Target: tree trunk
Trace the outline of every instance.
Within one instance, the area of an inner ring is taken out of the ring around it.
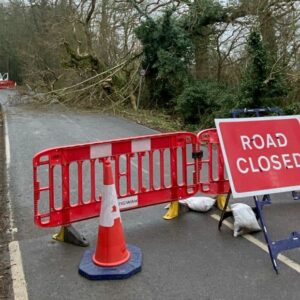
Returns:
[[[278,49],[276,41],[275,24],[275,19],[269,7],[268,9],[268,1],[266,0],[261,4],[261,13],[260,11],[259,16],[260,30],[262,35],[262,39],[269,59],[269,63],[272,65],[276,62],[277,58]]]
[[[196,79],[200,80],[207,79],[209,76],[209,52],[210,36],[210,32],[209,28],[204,27],[206,28],[203,28],[203,34],[202,34],[198,36],[194,37],[193,41],[195,49],[195,75]]]

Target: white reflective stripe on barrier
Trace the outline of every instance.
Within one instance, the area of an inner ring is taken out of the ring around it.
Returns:
[[[149,139],[143,139],[141,140],[133,140],[132,143],[132,152],[151,151],[151,140]]]
[[[92,159],[96,158],[103,157],[111,156],[112,154],[112,145],[110,144],[101,144],[99,145],[91,145],[90,148],[90,158]]]

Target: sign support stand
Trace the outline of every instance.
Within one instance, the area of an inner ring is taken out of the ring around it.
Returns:
[[[300,234],[297,232],[292,232],[288,238],[276,241],[272,241],[272,240],[268,232],[263,211],[263,209],[264,205],[271,204],[271,199],[269,195],[265,195],[262,200],[259,200],[258,196],[254,196],[254,199],[257,210],[257,213],[260,220],[263,232],[266,242],[268,246],[270,256],[273,267],[277,274],[278,274],[277,259],[279,253],[283,251],[292,249],[300,247]]]
[[[292,195],[294,200],[300,200],[300,195],[299,191],[292,191]]]
[[[257,218],[260,221],[265,240],[267,244],[272,265],[276,273],[279,274],[279,271],[277,261],[278,254],[283,251],[292,249],[300,247],[300,233],[296,232],[292,232],[288,238],[276,241],[272,240],[270,235],[268,232],[267,225],[263,210],[264,206],[272,203],[270,195],[264,195],[260,201],[258,196],[253,197],[256,206],[252,208]],[[227,218],[232,216],[232,211],[226,211],[231,195],[231,188],[227,195],[226,201],[223,209],[221,215],[218,225],[218,229],[221,230],[222,222]]]
[[[269,195],[264,195],[261,201],[258,196],[254,196],[255,206],[256,204],[256,210],[258,218],[260,221],[265,240],[267,244],[269,252],[269,253],[273,267],[277,274],[278,274],[277,260],[276,261],[277,255],[279,253],[274,253],[272,246],[275,242],[272,242],[271,237],[269,236],[266,224],[264,215],[263,210],[264,205],[271,204],[271,199]]]

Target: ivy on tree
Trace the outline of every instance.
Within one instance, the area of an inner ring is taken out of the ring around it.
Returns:
[[[270,66],[268,56],[260,34],[257,30],[253,29],[251,32],[247,40],[248,63],[241,84],[241,92],[239,105],[243,107],[253,108],[278,105],[278,99],[282,96],[286,94],[286,89],[283,80],[275,71],[272,75],[273,68]]]
[[[164,15],[156,20],[149,18],[138,27],[136,31],[136,35],[143,45],[143,58],[142,65],[146,72],[146,80],[149,93],[149,99],[147,99],[149,106],[163,107],[167,108],[173,105],[172,100],[178,93],[189,76],[189,72],[188,68],[191,62],[193,51],[193,47],[191,42],[178,20],[172,16],[173,10],[167,10]]]

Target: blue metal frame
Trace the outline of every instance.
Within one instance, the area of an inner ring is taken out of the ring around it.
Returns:
[[[264,195],[261,201],[257,196],[254,196],[254,199],[257,211],[257,214],[260,221],[265,239],[267,243],[270,256],[273,267],[278,275],[278,269],[277,258],[279,253],[283,251],[292,249],[300,247],[300,233],[293,231],[288,238],[280,240],[274,241],[271,238],[270,234],[268,233],[265,218],[263,211],[263,207],[268,204],[271,204],[271,199],[269,195]]]
[[[246,109],[248,108],[240,109],[233,109],[231,112],[232,117],[235,118],[242,114],[249,114],[254,113],[256,117],[260,117],[263,115],[268,115],[271,113],[272,115],[272,113],[279,116],[279,115],[283,115],[283,112],[281,108],[275,107],[265,107],[267,108],[262,108]]]
[[[298,191],[292,191],[292,195],[295,201],[296,200],[300,200],[300,192]]]

